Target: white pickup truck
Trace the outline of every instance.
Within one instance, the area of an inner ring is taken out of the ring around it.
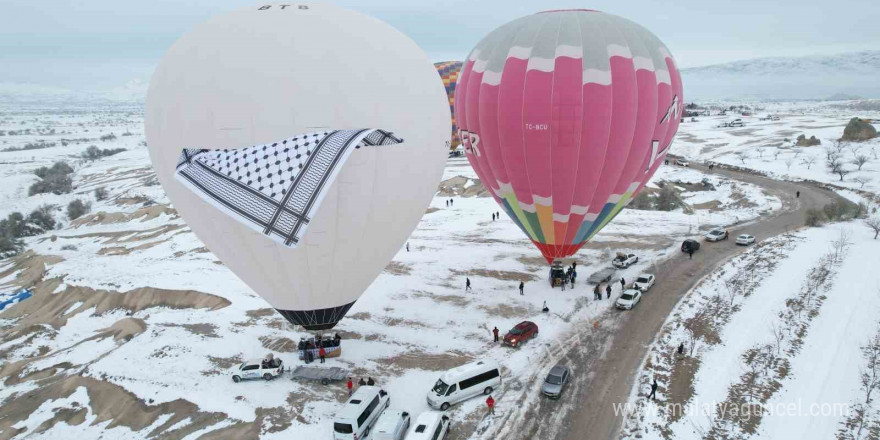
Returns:
[[[618,253],[616,257],[612,261],[612,265],[617,268],[626,268],[638,262],[638,258],[635,254],[630,254]]]
[[[268,381],[282,374],[283,370],[283,362],[277,358],[272,359],[251,359],[242,363],[233,369],[230,373],[232,380],[236,383],[246,379],[257,379],[261,378]]]

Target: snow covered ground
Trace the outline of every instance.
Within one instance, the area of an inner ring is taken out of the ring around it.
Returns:
[[[292,327],[202,246],[169,204],[154,178],[143,139],[141,109],[120,104],[100,108],[0,107],[0,150],[42,142],[57,143],[48,148],[0,152],[0,214],[25,213],[47,203],[57,205],[55,216],[62,227],[24,240],[28,253],[0,262],[0,293],[11,293],[21,287],[34,287],[34,296],[0,312],[0,403],[11,410],[0,422],[3,437],[54,438],[62,437],[145,438],[165,435],[175,438],[248,435],[263,438],[331,438],[332,418],[346,398],[343,384],[322,385],[284,380],[233,384],[226,371],[241,361],[273,352],[289,365],[296,365],[295,342],[308,333]],[[505,386],[496,396],[500,420],[530,388],[519,382],[542,372],[536,361],[573,329],[602,314],[612,303],[585,303],[591,293],[581,280],[608,264],[615,251],[637,252],[641,263],[617,274],[629,280],[676,250],[679,241],[712,227],[750,221],[782,205],[778,199],[756,187],[685,168],[662,166],[652,181],[673,183],[687,206],[670,212],[625,210],[578,254],[579,286],[563,292],[548,287],[545,261],[509,220],[492,221],[491,212],[501,211],[490,197],[480,197],[476,177],[464,158],[449,159],[440,190],[408,243],[358,301],[335,330],[343,336],[343,357],[328,359],[328,366],[345,366],[356,377],[372,377],[391,394],[392,406],[416,413],[427,410],[425,395],[442,371],[477,358],[496,358],[504,367]],[[493,438],[495,419],[486,418],[481,398],[452,407],[453,438]],[[28,187],[37,180],[32,171],[64,158],[75,168],[73,193],[28,196]],[[515,351],[492,343],[490,331],[495,325],[503,332],[527,318],[540,326],[540,337]],[[675,153],[721,161],[699,143],[684,134],[675,144]],[[78,220],[67,220],[63,208],[76,198],[91,202],[91,212]],[[78,158],[89,145],[128,150],[93,162]],[[838,133],[849,114],[843,110],[839,116],[809,116],[837,126]],[[730,135],[742,149],[753,135]],[[93,191],[102,186],[110,193],[106,200],[97,200]],[[473,281],[473,292],[464,292],[465,275]],[[516,290],[520,280],[527,282],[524,297]],[[545,300],[552,312],[539,312]],[[112,132],[117,139],[100,140]]]
[[[713,116],[697,117],[695,123],[688,118],[681,124],[671,152],[697,161],[711,161],[756,170],[778,178],[789,180],[813,180],[849,188],[877,192],[880,188],[880,138],[859,142],[840,142],[840,154],[846,173],[841,181],[840,175],[831,172],[827,165],[826,149],[835,147],[842,135],[844,127],[852,117],[880,120],[880,105],[875,101],[865,101],[875,105],[862,105],[858,102],[821,102],[804,101],[788,103],[744,103],[752,109],[752,116],[742,116],[737,112],[730,111],[726,116],[719,116],[717,110],[712,111]],[[819,146],[796,146],[797,137],[803,134],[807,138],[814,136],[822,142]],[[719,127],[723,123],[735,120],[742,119],[745,127]],[[718,110],[728,104],[721,103],[705,103]],[[777,115],[779,120],[761,120],[768,115]],[[853,162],[862,156],[866,162],[860,166]]]
[[[650,349],[628,404],[624,433],[626,438],[658,439],[747,438],[781,438],[822,439],[835,438],[863,395],[860,389],[860,374],[865,369],[860,350],[878,329],[880,310],[880,274],[875,269],[880,242],[873,240],[873,232],[857,221],[804,230],[767,240],[718,269],[681,301]],[[659,383],[656,400],[646,399],[654,379]],[[684,355],[676,353],[678,344],[684,344]],[[880,407],[873,405],[874,420]]]

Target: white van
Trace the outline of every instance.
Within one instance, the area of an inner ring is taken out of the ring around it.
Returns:
[[[390,404],[390,398],[384,390],[375,386],[360,386],[349,399],[342,410],[338,414],[334,421],[334,440],[363,440],[369,433],[370,429],[382,413]]]
[[[495,361],[485,360],[467,364],[451,369],[441,376],[427,395],[427,403],[433,408],[445,411],[451,405],[481,394],[489,395],[495,389],[501,385],[500,367]]]
[[[449,427],[449,417],[436,412],[429,411],[419,415],[405,440],[440,440],[445,438],[448,433]]]
[[[372,430],[372,440],[403,440],[410,425],[411,419],[409,413],[401,410],[386,410],[380,416]]]

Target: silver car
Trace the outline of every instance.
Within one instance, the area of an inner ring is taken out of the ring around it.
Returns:
[[[557,364],[550,371],[542,387],[542,393],[548,397],[556,399],[560,397],[563,389],[570,379],[570,370],[566,365]]]

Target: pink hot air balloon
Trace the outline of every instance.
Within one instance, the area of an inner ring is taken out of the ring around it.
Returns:
[[[539,248],[548,262],[574,254],[605,225],[642,189],[665,158],[679,124],[682,107],[682,83],[674,59],[660,40],[645,28],[621,17],[590,10],[563,10],[544,12],[514,20],[489,33],[470,53],[458,81],[454,111],[467,157],[478,176],[504,210]]]

